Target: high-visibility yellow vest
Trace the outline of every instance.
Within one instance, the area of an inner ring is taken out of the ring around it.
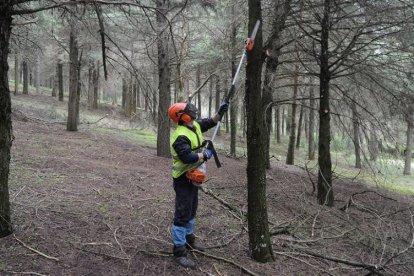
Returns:
[[[198,122],[194,121],[193,120],[193,124],[195,128],[196,132],[193,131],[184,125],[178,125],[172,136],[170,143],[171,151],[173,157],[172,174],[173,178],[177,178],[188,171],[196,168],[200,166],[203,162],[202,160],[195,163],[190,164],[186,164],[181,161],[178,156],[172,145],[179,136],[185,136],[190,140],[191,144],[191,148],[193,153],[199,153],[203,151],[201,145],[203,141],[203,137],[202,135],[201,128]]]

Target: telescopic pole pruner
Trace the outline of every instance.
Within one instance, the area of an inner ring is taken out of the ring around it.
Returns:
[[[246,39],[245,44],[245,46],[238,66],[235,74],[233,77],[232,83],[224,99],[224,103],[230,104],[230,100],[233,95],[235,90],[235,86],[238,79],[239,74],[244,60],[248,53],[252,51],[254,46],[254,40],[260,25],[260,20],[257,20],[251,35],[250,37]],[[210,141],[213,142],[216,136],[217,136],[218,130],[220,127],[221,121],[221,117],[217,124],[212,137]]]

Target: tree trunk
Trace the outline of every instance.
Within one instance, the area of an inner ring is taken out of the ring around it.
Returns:
[[[361,164],[361,156],[360,135],[360,128],[359,121],[356,104],[354,99],[351,104],[352,113],[353,131],[353,140],[355,156],[355,168],[357,168],[361,169],[362,165]]]
[[[215,103],[215,110],[217,111],[220,105],[220,76],[217,75],[216,80]],[[221,125],[217,132],[217,136],[220,136],[221,134]]]
[[[53,82],[52,95],[50,96],[55,97],[56,97],[57,93],[58,85],[58,64],[56,64],[55,71],[55,75],[53,77]]]
[[[89,62],[88,73],[88,109],[91,110],[93,109],[93,77],[94,67],[94,63],[91,59]]]
[[[285,136],[286,134],[286,118],[285,107],[282,107],[281,110],[282,115],[281,118],[282,119],[281,122],[281,130],[282,136]]]
[[[11,32],[11,25],[12,21],[11,10],[12,5],[3,3],[0,6],[0,238],[4,237],[12,233],[12,229],[10,207],[8,181],[9,176],[10,160],[11,156],[10,151],[13,137],[11,115],[11,101],[8,80],[8,68],[9,40]]]
[[[225,130],[226,134],[228,134],[230,130],[229,122],[229,118],[228,113],[227,111],[224,115],[223,119],[224,119],[225,126]],[[228,84],[227,74],[224,74],[224,86],[223,90],[227,89],[229,87]]]
[[[15,54],[15,60],[14,67],[15,65],[14,78],[15,81],[14,86],[14,95],[16,95],[18,94],[19,78],[19,59],[17,51]]]
[[[296,64],[294,79],[294,83],[293,100],[291,111],[291,120],[290,129],[289,142],[286,163],[287,164],[293,165],[294,163],[295,140],[296,138],[296,112],[297,106],[296,102],[298,91],[298,74],[299,68]]]
[[[241,118],[242,128],[242,137],[245,138],[246,136],[247,131],[246,127],[247,129],[246,118],[246,108],[245,104],[242,104]]]
[[[374,123],[371,123],[370,132],[369,146],[370,160],[375,162],[377,160],[379,148],[379,145],[376,132],[375,129]]]
[[[156,6],[158,11],[157,16],[157,21],[159,30],[159,34],[157,42],[158,54],[158,69],[159,81],[158,85],[159,97],[158,113],[157,150],[157,156],[170,157],[170,132],[169,119],[167,113],[167,111],[171,103],[170,80],[171,78],[170,73],[169,50],[168,44],[169,36],[169,32],[162,32],[167,23],[166,18],[165,19],[169,6],[169,0],[156,0]]]
[[[201,84],[201,70],[200,65],[198,65],[196,71],[196,90]],[[202,107],[201,98],[201,91],[198,91],[197,98],[198,107],[199,115],[201,116]]]
[[[278,59],[273,56],[268,56],[266,62],[264,78],[263,90],[262,95],[262,109],[264,112],[264,121],[263,121],[265,132],[264,149],[266,158],[265,163],[267,169],[270,169],[270,140],[272,119],[272,115],[271,113],[272,109],[271,105],[273,100],[272,97],[273,78],[278,64]]]
[[[236,157],[236,146],[237,126],[237,122],[238,104],[237,106],[238,98],[237,94],[236,92],[231,101],[229,113],[230,117],[230,154],[232,157]],[[237,50],[237,30],[235,10],[235,6],[237,1],[233,0],[231,7],[231,11],[232,25],[230,41],[231,45],[230,47],[231,51],[231,81],[233,81],[237,68],[236,60]]]
[[[137,111],[137,87],[136,82],[134,76],[132,76],[131,84],[132,86],[132,103],[131,110],[132,116],[135,116]]]
[[[212,108],[213,92],[213,83],[214,85],[213,81],[214,77],[212,77],[209,82],[210,82],[209,87],[209,102],[208,109],[209,107],[208,112],[208,117],[211,117],[212,115]]]
[[[407,121],[407,135],[406,133],[407,139],[406,143],[405,156],[405,163],[403,175],[411,175],[411,171],[412,151],[412,146],[413,140],[412,142],[413,137],[414,123],[414,118],[409,118]],[[411,117],[414,117],[414,115],[410,114]]]
[[[255,41],[255,46],[252,52],[247,56],[246,75],[246,92],[245,96],[247,119],[247,153],[248,157],[247,168],[248,194],[248,218],[249,240],[249,246],[253,259],[260,262],[268,262],[274,260],[271,241],[270,240],[267,211],[266,190],[265,152],[264,151],[265,134],[264,125],[258,122],[263,122],[262,101],[261,92],[261,72],[263,62],[262,55],[263,51],[262,40],[262,28],[259,28]],[[257,20],[261,20],[261,0],[248,0],[249,12],[249,34],[252,31]]]
[[[276,141],[279,145],[281,142],[281,125],[280,114],[281,108],[278,106],[276,106],[275,109],[275,135]]]
[[[315,160],[315,141],[314,137],[315,129],[315,99],[314,91],[313,82],[311,79],[311,85],[309,93],[310,102],[309,117],[308,139],[308,159],[311,160]]]
[[[33,86],[33,66],[30,64],[28,64],[28,70],[29,82],[29,86]],[[51,88],[51,84],[50,83],[49,88]]]
[[[135,81],[135,85],[134,83],[136,94],[136,105],[139,109],[141,106],[141,100],[140,87],[138,81]]]
[[[28,65],[25,59],[23,62],[23,94],[27,95],[28,93],[28,88],[29,84],[28,77]]]
[[[318,179],[318,192],[317,196],[319,204],[323,205],[332,206],[334,205],[334,196],[332,184],[332,167],[330,151],[330,143],[331,139],[330,130],[330,111],[329,94],[330,82],[329,59],[328,43],[330,27],[330,10],[331,0],[324,0],[324,12],[322,22],[321,42],[320,65],[320,96],[319,125],[319,153],[318,162],[319,166]]]
[[[60,61],[58,64],[58,84],[59,90],[58,95],[59,99],[58,100],[63,102],[64,98],[63,81],[63,65]]]
[[[127,81],[125,76],[122,80],[122,89],[121,102],[122,108],[125,112],[126,108],[126,104],[127,90]]]
[[[144,92],[144,110],[147,111],[148,111],[150,103],[149,102],[149,97],[148,92],[147,90],[145,94]]]
[[[39,94],[40,92],[40,59],[38,55],[36,58],[36,64],[35,81],[36,93]],[[53,82],[54,85],[54,80],[52,76]],[[52,88],[53,90],[53,87]]]
[[[301,105],[299,119],[298,125],[298,129],[296,143],[296,149],[299,149],[300,147],[301,137],[303,121],[304,114],[304,110],[305,100],[303,99],[302,98]]]
[[[126,79],[126,86],[125,103],[125,115],[129,120],[131,117],[131,111],[132,93],[132,89],[131,85],[132,81],[129,77],[129,79]]]
[[[80,110],[79,112],[80,107],[81,89],[81,75],[82,57],[82,53],[81,53],[78,60],[77,67],[77,89],[76,108],[76,124],[78,125],[80,121]]]
[[[154,121],[155,123],[157,119],[157,111],[158,113],[157,104],[157,98],[159,95],[158,91],[156,89],[152,95],[153,99],[152,100],[152,114]]]
[[[96,64],[96,66],[93,71],[93,103],[92,108],[94,109],[98,109],[99,90],[99,82],[100,72],[99,67],[100,69],[99,59]]]
[[[69,94],[68,107],[67,130],[70,131],[77,131],[77,118],[78,116],[76,111],[78,110],[77,104],[78,104],[78,62],[78,52],[77,35],[75,31],[73,26],[70,33],[69,56],[70,63],[69,76]]]

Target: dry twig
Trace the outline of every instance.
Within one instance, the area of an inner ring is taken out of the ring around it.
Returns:
[[[15,234],[13,234],[14,239],[15,239],[22,245],[31,251],[37,254],[41,255],[41,256],[51,260],[58,261],[60,260],[58,258],[47,255],[31,247],[30,247],[27,245],[22,241],[15,236]]]
[[[20,272],[12,271],[4,270],[0,269],[0,272],[6,272],[4,273],[9,274],[26,275],[30,275],[43,276],[47,276],[47,275],[35,272]]]
[[[255,273],[246,268],[239,264],[231,260],[216,256],[209,254],[208,253],[193,249],[192,252],[200,254],[214,259],[223,261],[231,264],[239,268],[243,271],[250,275],[254,276],[258,276],[259,275]]]

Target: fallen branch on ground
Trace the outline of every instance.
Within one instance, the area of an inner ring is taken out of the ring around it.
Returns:
[[[238,208],[233,206],[213,193],[212,191],[206,188],[202,187],[201,186],[201,190],[206,194],[211,196],[217,200],[226,207],[235,212],[241,215],[241,217],[245,217],[246,215],[244,211]]]
[[[96,124],[102,120],[109,116],[109,114],[104,114],[106,115],[102,117],[94,122],[92,122],[86,121],[82,123],[84,123],[89,125],[94,124]]]
[[[257,276],[259,275],[255,273],[237,263],[231,260],[216,256],[209,254],[208,253],[193,249],[192,252],[200,254],[214,259],[223,261],[231,264],[239,268],[243,271],[250,275]]]
[[[392,201],[396,201],[395,199],[388,197],[382,195],[375,191],[370,191],[366,190],[364,191],[355,193],[351,195],[347,203],[342,207],[339,210],[345,211],[351,207],[352,205],[356,205],[353,199],[354,196],[367,193],[374,193],[385,199],[392,200]]]
[[[22,245],[26,248],[35,253],[41,255],[41,256],[51,260],[58,261],[60,260],[58,258],[47,255],[31,247],[30,247],[27,245],[22,241],[15,236],[15,234],[13,234],[14,239],[16,240]]]
[[[363,268],[377,275],[386,275],[378,271],[384,269],[381,267],[379,267],[375,265],[362,263],[355,262],[351,260],[340,259],[340,258],[328,256],[309,251],[298,248],[298,250],[306,254],[314,257],[331,261],[348,265],[350,266]],[[287,252],[285,253],[295,254],[299,254],[296,252]]]
[[[0,269],[0,272],[5,272],[7,274],[12,274],[25,275],[29,275],[44,276],[48,276],[45,274],[43,274],[35,272],[20,272],[12,271],[4,270]]]
[[[239,233],[238,233],[234,235],[233,236],[233,237],[226,242],[227,243],[217,245],[215,246],[209,246],[205,248],[207,249],[211,249],[222,248],[228,245],[234,240],[236,239],[236,237],[241,235],[243,233],[241,232]]]

